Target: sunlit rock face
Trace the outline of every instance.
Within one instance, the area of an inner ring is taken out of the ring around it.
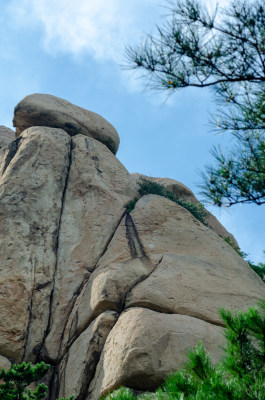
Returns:
[[[53,119],[42,113],[41,123],[29,128],[17,109],[15,119],[19,130],[17,139],[4,144],[0,168],[0,367],[8,368],[12,362],[31,361],[35,363],[42,360],[51,364],[51,369],[46,379],[49,385],[49,400],[75,395],[75,399],[98,400],[101,395],[122,385],[143,391],[155,389],[169,373],[181,365],[185,358],[186,349],[194,346],[201,338],[216,362],[222,353],[219,347],[223,342],[223,325],[218,313],[220,305],[234,310],[247,308],[265,295],[265,285],[242,258],[220,236],[226,237],[230,234],[209,214],[207,218],[208,226],[201,223],[181,206],[160,196],[148,195],[139,199],[131,213],[127,212],[126,205],[138,195],[137,183],[139,176],[128,172],[102,140],[86,134],[91,129],[89,118],[84,123],[84,129],[75,135],[63,129],[64,115],[55,109]],[[182,200],[197,202],[192,192],[181,183],[168,179],[152,178],[164,185]],[[76,111],[64,100],[58,99],[63,105],[68,104],[67,124]],[[93,120],[93,129],[98,130]]]

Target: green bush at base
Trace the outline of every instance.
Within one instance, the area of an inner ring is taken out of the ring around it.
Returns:
[[[21,364],[14,364],[10,369],[6,371],[3,368],[0,372],[0,379],[4,383],[0,383],[0,400],[44,400],[46,397],[48,388],[45,384],[41,383],[38,385],[34,391],[28,388],[29,385],[41,379],[48,371],[51,366],[42,362],[35,365],[29,362],[29,363],[22,362]],[[73,396],[69,398],[64,400],[73,400]]]

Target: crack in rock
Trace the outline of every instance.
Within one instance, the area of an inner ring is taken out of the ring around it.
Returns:
[[[85,278],[79,287],[74,294],[74,298],[72,302],[71,306],[67,315],[65,318],[65,322],[61,338],[63,338],[68,321],[76,302],[81,294],[84,287],[87,283],[89,280],[91,275],[87,278]],[[73,339],[72,337],[71,340],[67,345],[66,350],[65,348],[62,354],[62,340],[60,341],[60,345],[58,355],[59,355],[58,360],[59,363],[61,360],[75,341],[89,326],[98,316],[97,314],[93,319],[89,321],[88,325],[84,328],[80,334]],[[97,268],[99,260],[103,257],[107,250],[109,245],[111,242],[124,216],[126,211],[124,211],[121,216],[107,243],[101,254],[100,254],[92,271],[93,271]],[[77,323],[76,318],[73,318],[70,329],[70,333],[73,329],[72,325]],[[49,362],[51,362],[50,359]]]
[[[30,326],[32,321],[33,313],[32,311],[33,307],[34,294],[35,282],[35,265],[31,265],[31,269],[33,274],[33,282],[31,294],[30,299],[30,303],[28,309],[28,322],[26,332],[26,338],[24,346],[24,351],[22,359],[24,362],[26,357],[26,352],[29,339],[30,335]],[[34,353],[34,350],[33,351]]]
[[[148,279],[156,270],[159,266],[163,259],[163,256],[162,256],[156,266],[155,264],[155,267],[150,259],[151,258],[145,258],[144,262],[146,262],[150,265],[153,265],[153,270],[147,275],[145,275],[139,278],[129,289],[125,295],[124,300],[124,304],[123,311],[128,308],[130,308],[130,306],[126,307],[126,302],[127,298],[131,293],[134,289],[136,287],[141,283]]]
[[[50,296],[49,309],[49,317],[48,321],[47,328],[44,334],[42,344],[40,345],[40,349],[37,356],[37,361],[39,361],[42,357],[43,356],[42,351],[45,340],[48,334],[50,329],[52,309],[52,305],[54,292],[55,282],[57,269],[58,259],[58,250],[60,230],[61,223],[64,206],[64,203],[67,189],[70,171],[71,166],[72,162],[72,158],[73,142],[71,138],[68,147],[68,166],[64,184],[64,188],[62,194],[61,206],[60,213],[58,221],[58,226],[55,239],[54,250],[56,258],[55,266],[54,271],[52,283],[52,288]]]

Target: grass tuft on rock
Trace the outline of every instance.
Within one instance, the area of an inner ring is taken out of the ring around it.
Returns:
[[[153,194],[161,196],[166,198],[176,203],[181,206],[187,210],[197,219],[205,225],[205,219],[207,215],[207,212],[202,204],[198,202],[197,204],[181,200],[174,195],[171,191],[166,189],[163,185],[156,182],[153,182],[145,178],[141,177],[137,183],[139,188],[138,189],[140,196],[148,195],[149,194]]]

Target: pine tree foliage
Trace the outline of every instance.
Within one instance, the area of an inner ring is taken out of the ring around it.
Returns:
[[[0,400],[42,400],[46,399],[47,392],[48,388],[45,384],[41,383],[37,385],[36,389],[32,391],[28,386],[44,377],[50,368],[50,365],[46,364],[43,362],[34,365],[31,363],[22,362],[21,364],[14,364],[10,369],[6,371],[3,368],[0,372]],[[68,399],[64,400],[73,400],[73,396]]]
[[[131,69],[140,69],[149,80],[149,87],[159,90],[166,90],[170,93],[185,87],[213,88],[219,109],[211,121],[216,131],[231,133],[234,144],[227,154],[218,149],[214,149],[215,165],[207,167],[203,177],[202,192],[206,198],[218,206],[242,203],[252,203],[260,205],[265,203],[265,39],[265,6],[263,0],[232,0],[229,6],[223,9],[219,7],[211,14],[200,0],[173,0],[168,3],[170,14],[163,27],[157,27],[157,34],[150,36],[139,46],[126,48],[127,67]]]
[[[36,389],[33,393],[30,389],[26,390],[29,385],[33,382],[37,381],[43,377],[47,372],[49,370],[50,366],[42,362],[34,366],[30,363],[23,362],[18,365],[14,364],[7,372],[3,368],[0,372],[0,378],[4,383],[0,384],[0,400],[41,400],[45,399],[47,391],[47,386],[43,384],[39,384]]]
[[[152,399],[169,400],[265,400],[265,300],[260,302],[258,307],[252,307],[246,312],[241,311],[234,313],[228,310],[221,309],[220,314],[226,326],[225,332],[226,344],[223,349],[224,351],[224,357],[217,365],[213,365],[210,355],[206,351],[201,341],[188,355],[189,360],[182,369],[172,374],[166,379],[164,384],[154,393],[148,393],[136,396],[130,389],[122,388],[112,393],[107,395],[107,399],[120,400]]]

